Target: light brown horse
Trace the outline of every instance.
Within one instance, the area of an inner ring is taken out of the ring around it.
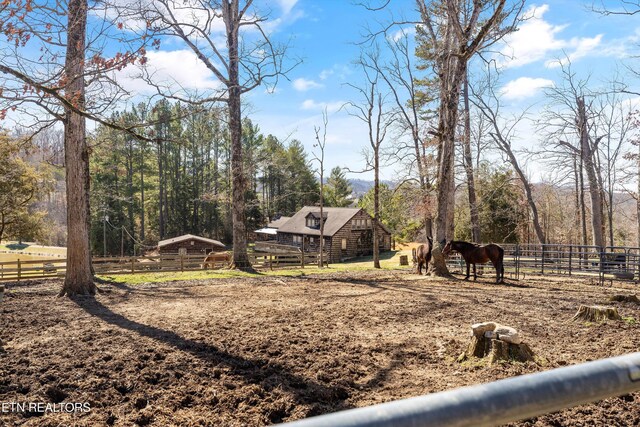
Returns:
[[[231,254],[228,252],[210,252],[205,258],[201,268],[206,269],[210,266],[213,269],[215,269],[217,263],[224,263],[225,267],[231,260]]]
[[[444,256],[448,256],[451,251],[455,251],[461,254],[465,261],[467,269],[465,280],[468,280],[470,275],[470,265],[473,264],[474,281],[477,280],[476,267],[476,263],[484,264],[491,261],[496,270],[496,283],[500,283],[504,282],[504,268],[503,264],[504,252],[503,248],[495,244],[482,245],[461,241],[448,241],[442,251]]]

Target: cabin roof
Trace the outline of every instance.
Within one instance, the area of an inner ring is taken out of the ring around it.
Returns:
[[[179,243],[185,241],[194,240],[213,245],[220,247],[225,247],[225,245],[219,241],[189,234],[184,235],[173,238],[167,239],[158,242],[158,248],[165,246],[176,243]]]
[[[288,216],[282,216],[268,223],[266,228],[268,228],[277,229],[288,221],[288,220],[292,218]]]
[[[306,223],[306,219],[311,213],[315,217],[320,218],[319,207],[315,206],[306,206],[302,208],[277,230],[280,232],[296,234],[315,235],[320,235],[320,230],[316,228],[307,227]],[[323,216],[325,217],[324,230],[324,235],[329,237],[334,235],[358,213],[362,209],[356,208],[323,207]]]

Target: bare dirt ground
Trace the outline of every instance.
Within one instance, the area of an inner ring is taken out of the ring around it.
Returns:
[[[629,303],[613,303],[627,320],[597,324],[576,323],[571,320],[579,305],[601,303],[612,293],[637,293],[637,284],[616,284],[600,287],[582,279],[543,277],[494,286],[487,277],[478,283],[435,280],[400,271],[380,271],[296,277],[215,280],[146,285],[100,285],[106,292],[93,299],[55,299],[60,282],[23,283],[10,285],[4,302],[0,304],[0,338],[4,343],[4,353],[0,353],[0,402],[88,402],[92,407],[89,413],[0,413],[0,425],[58,426],[63,425],[149,425],[162,426],[265,425],[469,385],[640,350],[640,307]],[[466,347],[471,323],[492,320],[518,328],[529,345],[545,363],[488,365],[456,362],[456,358]],[[516,423],[528,426],[640,426],[640,394],[636,393]]]

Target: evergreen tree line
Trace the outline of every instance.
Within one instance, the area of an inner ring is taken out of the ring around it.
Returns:
[[[193,106],[161,101],[150,107],[143,104],[115,113],[111,119],[124,125],[149,121],[155,123],[146,133],[155,143],[139,140],[123,132],[105,127],[98,127],[91,142],[93,149],[91,157],[91,231],[92,251],[96,254],[131,254],[155,247],[157,241],[189,233],[230,243],[232,239],[231,162],[230,144],[224,109],[203,110]],[[292,215],[303,206],[317,204],[319,200],[319,185],[312,162],[299,140],[283,141],[272,135],[265,135],[246,117],[242,124],[242,140],[244,152],[244,169],[246,177],[245,210],[247,229],[250,233],[278,215]],[[326,206],[348,206],[351,190],[343,172],[338,167],[332,171],[326,187]]]

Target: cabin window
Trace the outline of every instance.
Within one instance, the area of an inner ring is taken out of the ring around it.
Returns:
[[[371,219],[367,219],[366,221],[367,225],[367,228],[371,228]]]
[[[320,222],[319,218],[315,218],[311,216],[310,216],[306,218],[306,226],[312,228],[319,228],[320,224]]]
[[[302,237],[298,235],[294,235],[293,238],[293,242],[296,243],[301,243],[302,241]]]
[[[186,255],[187,253],[187,248],[179,248],[178,253],[178,254],[182,256],[182,255]]]
[[[192,241],[189,243],[193,246],[195,243],[196,242]]]
[[[341,244],[342,251],[343,250],[347,250],[347,239],[345,238],[343,238]]]
[[[315,243],[315,241],[314,237],[310,237],[309,241],[311,242],[309,243]]]

